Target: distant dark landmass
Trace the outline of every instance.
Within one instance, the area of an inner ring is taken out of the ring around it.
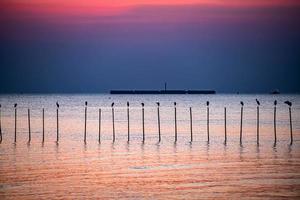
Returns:
[[[280,91],[278,89],[276,89],[274,90],[269,94],[280,94]]]
[[[216,91],[212,90],[112,90],[111,89],[110,94],[216,94]]]

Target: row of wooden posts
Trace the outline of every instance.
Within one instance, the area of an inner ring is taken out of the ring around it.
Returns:
[[[288,101],[283,102],[288,105],[289,110],[290,132],[290,145],[294,144],[293,143],[292,117],[291,112],[292,102]],[[157,106],[158,134],[158,142],[161,142],[160,114],[160,103],[156,102]],[[177,142],[177,104],[178,103],[174,102],[174,126],[175,124],[174,131],[175,135],[174,136],[175,142]],[[274,147],[277,143],[276,122],[276,116],[277,102],[275,99],[274,104]],[[240,144],[242,144],[243,124],[243,110],[244,104],[241,100],[240,105],[241,103],[240,132]],[[57,122],[56,120],[57,127],[56,142],[59,142],[59,104],[60,103],[56,102],[56,116]],[[227,144],[227,111],[225,106],[224,109],[224,143]],[[127,137],[128,143],[130,140],[130,121],[129,110],[130,106],[128,101],[127,103],[127,128],[128,132]],[[85,109],[84,132],[84,141],[86,144],[87,128],[87,112],[88,102],[85,102]],[[114,107],[114,103],[111,104],[112,118],[112,129],[113,143],[115,140],[115,130]],[[259,145],[259,113],[260,103],[256,98],[257,106],[257,145]],[[190,119],[190,141],[193,142],[193,130],[192,107],[189,107]],[[144,111],[144,103],[141,103],[142,107],[142,142],[146,141],[145,140]],[[206,102],[207,110],[207,142],[211,141],[210,140],[209,123],[209,101]],[[15,127],[14,142],[17,143],[17,104],[14,104],[15,118]],[[45,123],[44,116],[45,116],[44,107],[42,110],[42,142],[46,141],[45,140],[45,131],[44,127]],[[32,141],[31,140],[30,115],[30,109],[28,109],[28,128],[29,133],[28,138],[28,142]],[[99,110],[99,135],[98,140],[101,141],[101,107]],[[1,114],[1,103],[0,106],[0,144],[2,141]]]

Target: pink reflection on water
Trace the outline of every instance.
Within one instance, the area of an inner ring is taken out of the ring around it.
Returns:
[[[287,109],[280,104],[278,108],[278,125],[277,130],[279,139],[276,147],[273,147],[273,106],[266,103],[272,100],[271,96],[259,97],[265,100],[261,109],[260,146],[256,146],[256,106],[252,96],[226,96],[218,95],[210,97],[211,105],[210,128],[211,140],[209,144],[206,143],[206,107],[204,103],[208,97],[195,97],[185,96],[177,97],[178,107],[178,142],[174,145],[174,109],[171,105],[174,100],[170,97],[160,97],[161,109],[162,142],[158,144],[156,104],[157,97],[149,97],[131,101],[130,118],[131,141],[127,144],[127,117],[125,103],[130,97],[119,97],[115,100],[116,142],[112,143],[112,126],[110,104],[112,100],[103,95],[93,96],[70,96],[64,97],[58,96],[45,96],[46,102],[40,102],[40,98],[34,96],[18,97],[2,97],[1,102],[3,106],[2,113],[3,142],[0,146],[0,199],[46,199],[61,198],[80,199],[85,198],[114,199],[153,199],[185,199],[216,198],[227,199],[248,197],[256,199],[267,198],[297,198],[299,189],[300,146],[299,141],[299,97],[295,97],[295,106],[293,110],[295,142],[293,146],[289,146],[289,131]],[[239,104],[234,102],[242,98],[245,100],[243,146],[239,146]],[[18,137],[17,144],[13,145],[14,121],[13,110],[10,106],[11,102],[18,102]],[[55,103],[58,98],[61,105],[59,114],[60,120],[60,142],[56,145],[56,119]],[[84,100],[89,102],[87,131],[87,144],[83,144],[84,118]],[[227,145],[223,145],[224,137],[223,109],[226,104],[228,112],[228,138]],[[141,103],[146,101],[145,113],[146,141],[142,145]],[[103,110],[102,133],[102,142],[98,144],[98,110],[101,106]],[[41,143],[41,107],[45,107],[45,128],[46,132],[45,143]],[[31,108],[32,142],[28,144],[27,106]],[[193,119],[194,143],[189,143],[190,138],[189,106],[193,106]]]

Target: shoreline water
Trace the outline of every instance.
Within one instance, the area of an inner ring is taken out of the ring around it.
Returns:
[[[64,198],[77,199],[88,198],[111,199],[199,199],[215,198],[226,199],[251,198],[255,199],[268,198],[277,199],[288,198],[295,199],[299,198],[300,182],[300,97],[296,95],[207,95],[108,95],[73,95],[66,94],[62,95],[0,95],[3,138],[0,148],[0,199],[55,199]],[[283,102],[290,99],[293,103],[293,122],[294,144],[290,146],[288,107]],[[256,144],[256,98],[260,99],[260,144]],[[277,111],[277,144],[274,148],[273,117],[274,99],[278,100]],[[244,101],[243,132],[243,144],[239,144],[240,118],[240,101]],[[210,142],[207,143],[206,101],[210,101]],[[13,144],[14,136],[14,103],[18,103],[17,143]],[[156,101],[160,101],[161,133],[161,142],[158,144],[157,108]],[[56,101],[60,104],[59,110],[60,138],[56,144]],[[112,143],[112,120],[111,105],[114,101],[116,141]],[[174,144],[174,101],[176,101],[178,141]],[[130,142],[127,142],[128,127],[126,101],[130,101]],[[193,142],[190,144],[190,120],[189,107],[193,107]],[[224,145],[224,106],[227,106],[227,143]],[[145,141],[143,143],[142,108],[141,102],[144,102]],[[88,101],[86,132],[86,143],[84,143],[85,117],[85,101]],[[28,108],[30,108],[31,140],[28,144]],[[99,108],[101,108],[101,142],[98,141]],[[41,142],[43,136],[42,107],[45,112],[45,142]]]

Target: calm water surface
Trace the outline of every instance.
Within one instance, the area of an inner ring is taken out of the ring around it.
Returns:
[[[300,199],[300,95],[176,95],[141,95],[137,96],[115,95],[1,95],[1,126],[4,138],[0,146],[0,199],[80,199],[84,198],[113,199],[203,199],[211,198],[226,199],[238,198]],[[256,145],[256,97],[261,101],[260,114],[260,145]],[[293,102],[292,111],[294,144],[290,146],[289,114],[287,105],[283,104],[286,99]],[[277,144],[274,148],[273,103],[274,99],[278,99],[277,114]],[[240,100],[245,102],[243,121],[243,145],[239,144],[240,124]],[[210,100],[210,142],[207,143],[206,100]],[[174,144],[174,101],[177,101],[178,143]],[[156,100],[160,102],[161,129],[162,141],[158,144],[158,133]],[[56,100],[60,103],[59,116],[60,133],[59,144],[56,143]],[[83,143],[84,129],[84,101],[88,101],[87,124],[87,143]],[[110,105],[115,101],[115,125],[116,141],[112,143],[112,113]],[[14,103],[18,103],[17,120],[17,143],[14,145]],[[142,143],[142,117],[141,102],[145,102],[145,143]],[[130,143],[127,142],[127,101],[130,101]],[[224,106],[227,106],[227,144],[224,145]],[[31,142],[28,144],[28,124],[27,111],[29,107],[31,112]],[[42,108],[45,108],[45,142],[42,144]],[[192,118],[193,142],[189,143],[191,132],[189,107],[192,107]],[[99,108],[101,108],[101,143],[98,143],[99,127]]]

